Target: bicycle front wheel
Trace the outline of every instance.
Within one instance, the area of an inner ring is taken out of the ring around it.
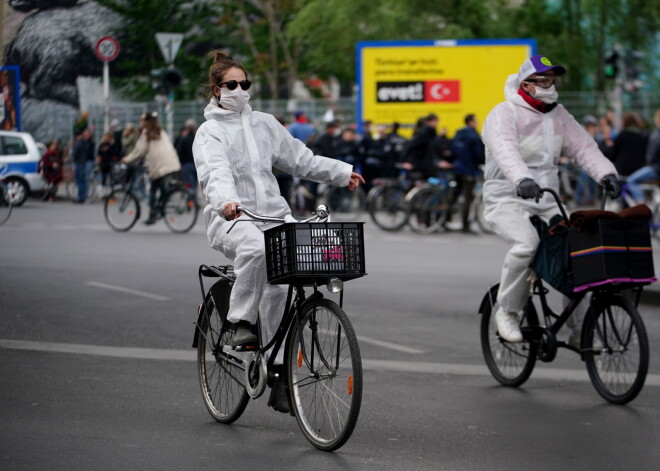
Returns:
[[[231,331],[223,328],[226,318],[226,310],[217,306],[212,296],[208,294],[206,298],[206,304],[208,311],[202,314],[198,327],[197,354],[198,377],[205,406],[213,418],[219,422],[229,424],[238,419],[244,411],[249,401],[249,396],[244,385],[244,370],[239,361],[224,350],[224,346],[229,344],[231,337]]]
[[[198,208],[194,199],[188,191],[181,189],[176,189],[169,193],[164,205],[164,215],[165,223],[172,232],[179,233],[185,233],[191,230],[194,226],[196,222],[198,213]]]
[[[420,188],[410,197],[409,206],[409,225],[413,231],[424,234],[428,234],[438,231],[447,220],[449,207],[449,201],[446,190],[432,187],[426,188]]]
[[[140,205],[136,197],[131,193],[124,190],[113,190],[105,200],[104,205],[104,215],[106,220],[112,229],[120,232],[124,232],[130,230],[140,217]]]
[[[330,189],[327,199],[329,209],[338,219],[345,220],[353,220],[359,217],[366,208],[366,196],[363,189],[359,187],[353,191],[351,191],[344,187],[335,187]]]
[[[620,296],[611,296],[601,301],[597,306],[593,306],[583,323],[583,347],[587,370],[593,385],[599,394],[608,401],[615,404],[626,404],[635,398],[642,389],[647,375],[649,362],[649,349],[647,333],[639,311],[627,300]]]
[[[397,231],[401,229],[406,225],[408,217],[407,207],[405,201],[406,190],[400,186],[396,185],[386,185],[375,189],[369,202],[369,209],[370,215],[375,224],[382,229],[388,231]]]
[[[318,299],[316,303],[316,310],[313,303],[308,303],[293,324],[287,340],[285,360],[289,392],[295,416],[304,435],[316,448],[326,451],[339,449],[350,437],[357,422],[361,404],[362,388],[362,365],[357,339],[347,315],[336,303],[326,299]]]
[[[0,181],[0,224],[3,224],[10,217],[12,209],[12,204],[11,197],[8,191]]]
[[[495,379],[503,385],[513,387],[521,386],[530,376],[536,363],[538,345],[525,339],[519,343],[510,343],[498,335],[495,319],[495,314],[500,305],[497,301],[498,287],[486,294],[487,298],[483,305],[481,324],[481,342],[482,350],[487,367]],[[536,311],[530,299],[527,304],[524,317],[521,324],[521,329],[538,326],[538,319]]]

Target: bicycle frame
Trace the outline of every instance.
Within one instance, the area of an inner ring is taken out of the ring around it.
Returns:
[[[304,287],[300,285],[289,285],[283,316],[276,332],[272,339],[265,345],[259,346],[258,351],[262,356],[272,348],[266,366],[266,371],[272,371],[275,359],[286,339],[294,321],[300,318],[300,314],[305,304],[309,302],[314,302],[314,312],[316,312],[316,302],[318,298],[316,285],[314,285],[314,293],[309,297],[305,297]],[[205,303],[207,293],[204,287],[203,277],[216,275],[233,285],[235,279],[215,267],[201,265],[198,272],[202,297],[203,310],[200,311],[196,325],[196,330],[192,347],[197,348],[197,336],[202,315],[210,316],[209,306]],[[312,372],[315,350],[321,352],[320,348],[314,348],[319,342],[314,325],[312,328],[314,339],[311,352],[306,351],[304,342],[301,342],[303,359]],[[244,364],[231,355],[227,355],[226,360],[239,368],[244,369]],[[226,321],[222,326],[217,341],[219,341],[227,331],[228,326]],[[337,369],[338,365],[333,368],[323,356],[320,361],[331,371]],[[212,347],[216,354],[220,353],[220,344],[216,344]],[[259,327],[258,339],[262,339],[261,331]],[[343,304],[343,290],[339,300]],[[294,288],[296,292],[295,299],[293,295]],[[257,326],[261,326],[258,321]]]

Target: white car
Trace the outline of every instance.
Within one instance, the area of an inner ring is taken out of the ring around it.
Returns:
[[[41,158],[41,154],[36,143],[31,134],[25,132],[5,131],[0,131],[0,167],[3,167],[3,173],[1,177],[8,187],[12,200],[13,205],[18,206],[22,205],[31,193],[43,191],[46,183],[39,171],[39,162]]]

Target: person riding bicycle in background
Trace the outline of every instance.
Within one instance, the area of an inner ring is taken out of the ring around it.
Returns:
[[[172,174],[179,172],[181,168],[178,155],[167,134],[160,126],[157,111],[142,113],[140,120],[142,131],[133,150],[122,159],[122,163],[129,164],[141,158],[145,158],[149,178],[151,183],[150,188],[149,200],[150,214],[145,224],[150,225],[155,223],[160,215],[159,210]]]
[[[566,71],[564,67],[552,64],[545,56],[536,55],[524,61],[518,73],[509,76],[505,85],[506,101],[496,105],[486,118],[482,133],[486,149],[485,182],[483,186],[486,219],[498,234],[511,245],[503,263],[498,298],[500,307],[494,316],[500,336],[511,342],[521,342],[522,338],[519,323],[530,292],[530,266],[539,241],[538,234],[528,218],[533,215],[538,215],[547,221],[557,213],[557,205],[551,195],[540,196],[541,186],[559,191],[557,162],[561,154],[573,160],[605,188],[609,195],[614,198],[620,194],[620,186],[614,165],[600,151],[595,141],[557,100],[561,77]]]
[[[203,211],[209,245],[234,261],[236,280],[231,293],[227,320],[234,330],[230,344],[235,347],[257,344],[257,338],[251,328],[260,316],[263,336],[266,342],[273,337],[280,323],[286,299],[286,289],[279,285],[272,285],[267,282],[264,239],[262,232],[273,225],[249,221],[234,225],[231,221],[242,216],[237,207],[243,206],[259,214],[282,218],[291,218],[291,211],[286,201],[280,194],[276,178],[272,171],[274,167],[300,178],[356,189],[362,178],[349,164],[314,154],[303,142],[295,138],[270,114],[253,111],[249,104],[251,82],[243,65],[222,52],[213,51],[208,55],[213,62],[209,70],[210,101],[203,112],[206,120],[198,129],[193,146],[193,153],[200,183],[209,203]],[[275,381],[269,402],[277,411],[288,412],[288,402],[282,381]],[[275,365],[282,365],[281,353],[275,360]]]

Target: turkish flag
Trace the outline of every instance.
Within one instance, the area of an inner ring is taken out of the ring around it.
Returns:
[[[443,81],[429,81],[425,82],[425,102],[434,102],[453,103],[460,102],[460,80],[445,80]]]

